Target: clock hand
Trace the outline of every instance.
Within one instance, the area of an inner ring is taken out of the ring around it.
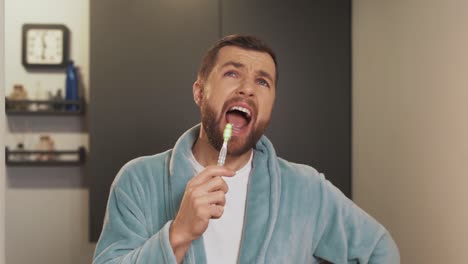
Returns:
[[[42,36],[42,43],[43,47],[42,52],[42,59],[44,59],[45,61],[46,57],[45,55],[47,47],[46,37],[46,33],[44,32]]]

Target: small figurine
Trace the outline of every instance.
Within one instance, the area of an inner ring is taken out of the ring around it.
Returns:
[[[37,150],[40,151],[52,151],[55,149],[54,144],[54,142],[49,135],[41,135],[40,138],[39,142],[37,146]],[[44,161],[53,160],[56,158],[55,155],[47,153],[43,153],[45,154],[38,154],[36,158],[36,160],[40,161]]]
[[[27,100],[28,94],[27,96],[27,91],[25,90],[23,85],[19,84],[15,84],[13,87],[13,90],[8,97],[8,99],[13,100]],[[9,109],[20,110],[27,110],[28,106],[27,103],[19,102],[11,102],[11,104],[7,105],[8,110]]]
[[[26,100],[27,98],[27,94],[26,90],[25,90],[23,85],[19,84],[15,84],[13,87],[13,91],[10,94],[9,99],[14,100]]]
[[[26,154],[20,153],[16,156],[17,160],[22,161],[28,160],[27,156],[24,155]],[[24,151],[24,144],[20,142],[19,142],[16,147],[16,150],[19,151]]]
[[[63,110],[64,108],[64,106],[62,102],[64,99],[63,95],[62,94],[62,90],[60,89],[59,88],[56,92],[55,96],[53,96],[53,100],[58,101],[53,106],[55,110]]]

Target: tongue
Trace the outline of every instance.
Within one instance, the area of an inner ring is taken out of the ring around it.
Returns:
[[[232,113],[227,113],[227,120],[228,122],[233,124],[234,127],[240,129],[247,125],[247,121],[242,114],[234,112],[230,112]]]

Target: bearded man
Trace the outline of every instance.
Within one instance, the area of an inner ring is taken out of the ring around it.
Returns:
[[[232,35],[219,40],[207,53],[203,59],[193,89],[194,99],[201,111],[201,124],[194,127],[181,136],[172,150],[152,156],[141,157],[131,161],[122,168],[112,185],[103,229],[96,248],[94,263],[318,263],[383,263],[394,264],[400,262],[398,248],[386,229],[347,198],[318,172],[309,166],[291,163],[276,156],[272,143],[263,135],[270,121],[275,98],[278,74],[275,54],[267,44],[253,36]],[[223,130],[227,123],[233,124],[232,137],[229,142],[226,163],[222,166],[217,166],[218,155],[223,143]]]

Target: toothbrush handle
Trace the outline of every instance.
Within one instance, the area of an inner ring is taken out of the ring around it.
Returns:
[[[218,162],[218,166],[222,166],[224,165],[227,153],[227,142],[224,142],[219,155]]]

